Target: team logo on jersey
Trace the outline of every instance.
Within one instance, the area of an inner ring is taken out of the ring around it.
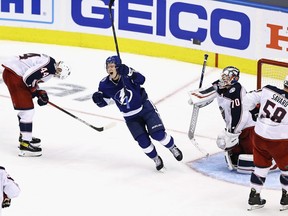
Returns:
[[[131,90],[127,89],[125,91],[123,87],[121,90],[116,93],[114,99],[117,101],[122,105],[127,105],[127,102],[130,102],[132,98],[133,94]],[[128,101],[127,99],[128,97]]]
[[[235,90],[235,87],[232,87],[229,91],[229,93],[231,93],[235,92],[236,88]]]

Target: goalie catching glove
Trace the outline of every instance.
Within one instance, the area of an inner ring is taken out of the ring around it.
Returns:
[[[240,133],[231,133],[226,130],[228,129],[224,129],[218,136],[216,142],[218,147],[223,150],[229,150],[231,149],[239,143],[239,137]]]
[[[204,107],[208,105],[214,100],[217,95],[216,96],[216,91],[213,86],[209,86],[211,87],[202,88],[192,91],[189,92],[189,94],[190,98],[188,102],[190,105],[194,105],[200,108]]]

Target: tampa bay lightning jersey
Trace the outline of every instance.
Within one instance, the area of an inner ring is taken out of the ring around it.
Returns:
[[[132,116],[138,113],[143,109],[142,105],[147,99],[147,95],[145,89],[140,85],[143,85],[145,81],[145,77],[141,73],[134,71],[132,76],[125,75],[120,76],[120,78],[117,82],[110,79],[109,75],[107,76],[100,82],[98,90],[102,92],[104,98],[107,102],[109,99],[113,99],[121,112],[123,113],[124,117]],[[124,98],[127,97],[127,99]],[[124,87],[125,84],[125,89]]]

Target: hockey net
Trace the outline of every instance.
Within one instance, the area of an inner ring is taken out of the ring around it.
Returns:
[[[259,61],[258,59],[257,72],[257,89],[259,89],[266,85],[272,85],[276,86],[280,88],[283,88],[283,82],[285,78],[288,74],[288,61],[276,60],[264,59],[260,59]]]

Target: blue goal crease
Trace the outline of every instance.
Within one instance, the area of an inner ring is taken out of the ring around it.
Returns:
[[[194,170],[202,174],[218,180],[222,180],[223,181],[241,185],[250,187],[250,174],[242,174],[237,172],[236,170],[230,171],[227,167],[225,160],[224,153],[220,152],[215,154],[211,155],[207,158],[201,158],[193,161],[187,162],[187,165]],[[277,190],[281,190],[281,185],[279,181],[280,170],[279,172],[279,170],[271,172],[267,175],[266,181],[263,188]]]

